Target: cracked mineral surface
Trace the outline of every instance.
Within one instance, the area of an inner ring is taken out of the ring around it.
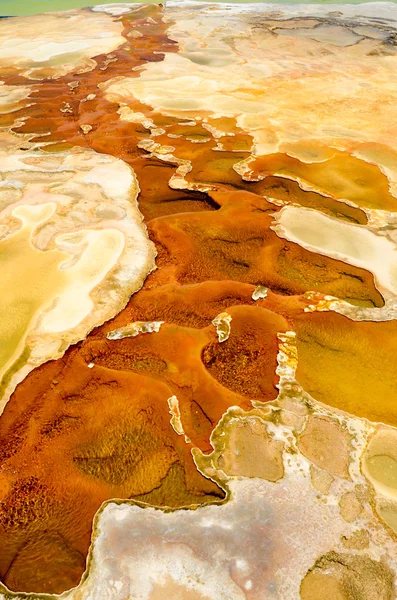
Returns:
[[[117,4],[0,21],[0,598],[90,600],[395,600],[397,565],[397,185],[397,8],[394,4],[338,5],[229,5],[172,1],[161,5]]]

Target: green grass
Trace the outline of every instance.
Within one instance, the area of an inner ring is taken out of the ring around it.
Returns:
[[[108,3],[117,3],[121,0],[104,0],[102,3],[101,0],[84,0],[0,0],[0,15],[6,16],[27,15],[37,14],[47,12],[61,10],[67,10],[89,6],[93,4]],[[341,4],[346,3],[357,4],[363,2],[369,2],[374,0],[310,0],[303,3],[318,4]],[[243,3],[258,2],[262,4],[263,0],[225,0],[230,3]],[[300,3],[302,0],[273,0],[273,2],[280,3]],[[140,3],[155,3],[160,0],[139,0]],[[137,0],[131,0],[133,3]],[[221,0],[213,0],[216,1],[223,1]]]
[[[51,0],[0,0],[0,15],[5,16],[29,15],[62,10],[67,10],[85,7],[97,4],[102,4],[119,3],[120,0]],[[157,0],[146,0],[143,3],[155,2]]]

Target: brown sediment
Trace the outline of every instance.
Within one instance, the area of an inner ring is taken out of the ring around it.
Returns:
[[[226,133],[217,138],[201,124],[162,115],[131,97],[126,104],[131,111],[140,112],[165,132],[152,138],[157,144],[173,147],[167,161],[137,146],[150,137],[149,126],[120,118],[119,103],[108,100],[103,85],[113,77],[140,77],[138,67],[163,58],[163,53],[177,51],[177,44],[168,38],[161,5],[135,8],[131,16],[122,17],[126,44],[108,55],[95,57],[97,67],[83,74],[72,74],[38,83],[20,111],[0,116],[0,125],[32,136],[32,140],[54,151],[78,145],[121,158],[134,168],[141,188],[139,204],[158,252],[157,269],[117,317],[91,333],[85,341],[70,349],[62,359],[38,367],[15,391],[0,420],[0,455],[2,474],[0,485],[1,580],[12,590],[59,593],[77,584],[84,570],[94,514],[105,500],[115,497],[171,508],[223,501],[225,494],[216,484],[199,473],[190,454],[193,446],[209,453],[211,432],[230,406],[249,409],[251,400],[270,401],[277,397],[277,333],[297,328],[299,358],[298,379],[315,398],[357,414],[361,410],[369,343],[361,343],[363,356],[350,358],[348,345],[359,335],[376,340],[379,362],[388,361],[380,346],[382,323],[367,327],[330,314],[303,315],[304,292],[316,291],[367,306],[382,306],[383,301],[369,272],[313,253],[278,237],[271,228],[278,206],[267,199],[313,207],[335,217],[366,224],[365,212],[341,202],[345,199],[364,207],[375,206],[375,196],[381,192],[393,210],[395,200],[388,196],[384,176],[372,165],[338,154],[323,165],[304,165],[286,155],[277,155],[282,164],[265,162],[269,173],[262,182],[244,181],[233,167],[249,156],[253,139],[237,127],[234,119],[209,119],[209,123]],[[376,175],[366,204],[361,187],[346,183],[337,189],[321,188],[332,197],[303,190],[283,172],[293,163],[296,175],[315,185],[321,175],[328,181],[344,159],[360,178]],[[164,321],[157,333],[109,341],[105,334],[135,321]],[[262,434],[268,462],[259,474],[274,482],[282,476],[281,444]],[[300,440],[302,452],[322,468],[316,445],[315,423],[311,422]],[[212,320],[224,310],[232,317],[230,339],[219,343]],[[171,189],[169,182],[178,167],[174,160],[191,162],[192,169],[186,176],[186,189]],[[384,383],[384,407],[375,406],[369,391],[364,416],[384,415],[392,383]],[[231,474],[253,475],[248,466],[253,448],[239,462],[224,457]],[[167,399],[177,397],[184,436],[172,429]],[[14,69],[0,69],[0,76],[9,85],[26,85],[27,80]],[[358,368],[357,391],[352,383],[349,402],[341,400],[351,373],[347,358]],[[329,461],[337,475],[346,476],[348,461],[345,454]],[[340,362],[332,346],[341,326],[345,332]],[[331,335],[330,345],[313,342],[312,328],[319,322],[320,335]],[[267,297],[256,302],[251,297],[257,285],[270,287]],[[134,30],[144,35],[132,38]]]
[[[40,367],[16,390],[0,421],[2,466],[9,474],[9,489],[4,490],[1,518],[2,538],[8,549],[0,556],[4,582],[9,588],[54,592],[77,583],[83,569],[90,538],[92,518],[102,502],[110,497],[131,498],[156,505],[174,507],[220,501],[225,495],[216,485],[199,474],[190,456],[191,444],[208,451],[211,431],[229,406],[238,405],[248,408],[251,392],[263,401],[273,399],[277,396],[275,372],[277,349],[276,332],[288,325],[281,317],[259,306],[229,307],[236,336],[230,345],[236,356],[234,367],[235,381],[205,368],[203,361],[207,349],[217,344],[215,328],[211,325],[201,329],[165,323],[157,333],[111,341],[103,337],[110,324],[67,353],[63,359]],[[33,544],[45,552],[53,551],[53,537],[62,536],[66,571],[60,571],[58,563],[49,561],[39,570],[33,568],[29,553],[20,555],[18,547]],[[167,400],[173,394],[178,398],[185,433],[192,442],[188,443],[171,429]],[[252,389],[240,389],[251,353],[268,365],[268,370],[257,369],[250,374]],[[211,315],[219,313],[219,304],[234,301],[226,284],[226,292],[215,300]],[[159,289],[157,295],[158,311],[164,298],[167,306],[167,294]],[[228,341],[223,344],[227,353]],[[253,340],[257,335],[257,348]]]
[[[391,600],[393,596],[393,574],[386,564],[373,560],[366,556],[343,553],[330,552],[318,559],[313,567],[307,574],[302,582],[300,593],[301,600],[321,600],[321,598],[331,598],[335,600]]]
[[[215,201],[207,194],[197,191],[174,190],[169,187],[168,183],[175,171],[175,166],[154,157],[149,159],[145,157],[134,161],[134,169],[139,171],[141,178],[145,181],[145,185],[141,193],[139,201],[140,209],[147,222],[153,218],[185,212],[189,212],[213,211],[219,208]]]
[[[139,71],[132,70],[149,62],[164,60],[162,50],[168,52],[177,51],[177,44],[168,38],[166,32],[167,27],[162,20],[162,6],[149,5],[136,8],[132,14],[119,18],[124,27],[123,34],[127,42],[109,55],[100,55],[95,57],[96,67],[87,73],[72,73],[56,79],[48,78],[37,84],[33,84],[34,90],[26,100],[21,110],[1,116],[0,127],[15,127],[16,120],[20,119],[25,122],[21,127],[19,122],[15,128],[15,132],[34,134],[31,141],[51,142],[50,147],[53,151],[55,143],[64,144],[68,147],[77,145],[90,147],[96,151],[114,155],[127,161],[143,153],[137,149],[137,142],[149,134],[142,125],[122,122],[117,111],[119,107],[105,99],[98,86],[111,78],[120,76],[139,77]],[[19,74],[18,70],[1,67],[0,76],[8,85],[32,85],[32,82]],[[132,32],[143,28],[144,33],[142,37],[131,39],[127,36]],[[85,135],[81,129],[81,125],[92,125],[92,130]],[[136,101],[137,111],[141,105]]]
[[[275,482],[283,478],[284,472],[283,458],[284,442],[274,439],[269,432],[265,421],[256,415],[235,415],[231,413],[231,420],[226,420],[222,429],[222,433],[226,434],[223,443],[219,443],[220,448],[215,451],[212,459],[214,464],[228,476],[256,477]]]
[[[354,522],[360,515],[363,510],[363,506],[358,499],[356,493],[352,492],[347,492],[341,496],[339,503],[339,507],[341,515],[344,520],[349,523]]]
[[[164,506],[175,507],[221,500],[224,494],[216,485],[202,477],[196,469],[190,455],[190,446],[170,428],[167,399],[173,392],[167,383],[155,380],[156,366],[148,358],[145,367],[153,370],[152,377],[128,369],[118,370],[96,365],[90,370],[76,348],[50,371],[51,380],[42,385],[47,376],[38,369],[21,396],[14,396],[12,404],[18,408],[15,421],[13,415],[15,408],[7,412],[1,422],[2,462],[9,474],[10,489],[3,498],[0,518],[4,551],[0,554],[4,583],[12,589],[59,592],[77,583],[84,569],[84,559],[88,550],[93,516],[103,501],[113,497],[140,499]],[[62,536],[65,562],[64,571],[51,561],[48,551],[52,539]],[[38,570],[19,549],[31,544],[40,549],[45,559],[43,566]],[[131,358],[126,354],[121,357],[125,361]]]
[[[308,290],[318,291],[356,303],[362,303],[368,306],[382,306],[384,301],[373,285],[373,276],[364,270],[339,261],[312,253],[296,244],[279,238],[271,228],[273,220],[269,213],[275,212],[275,208],[263,198],[246,191],[230,191],[219,194],[210,192],[211,197],[223,204],[218,211],[196,214],[186,213],[153,219],[148,223],[149,233],[159,250],[157,264],[161,269],[158,277],[164,277],[165,272],[182,284],[211,280],[229,279],[268,287],[276,292],[288,295],[301,294]]]
[[[138,371],[130,376],[98,367],[91,372],[75,347],[62,361],[47,364],[44,370],[38,369],[19,400],[13,399],[13,407],[0,422],[1,435],[2,497],[0,521],[2,544],[0,571],[2,581],[12,590],[59,593],[77,584],[83,572],[90,539],[93,516],[103,501],[112,497],[135,498],[169,507],[192,505],[221,500],[225,495],[216,485],[199,474],[190,455],[190,445],[174,434],[170,425],[166,399],[172,394],[169,386],[152,378],[149,386],[146,376]],[[176,45],[167,38],[159,6],[136,9],[132,19],[124,18],[125,36],[134,28],[144,26],[145,36],[134,41],[134,50],[127,44],[117,50],[110,61],[107,56],[96,57],[97,68],[81,76],[73,74],[37,85],[22,112],[27,124],[17,129],[18,133],[28,132],[44,142],[53,142],[51,149],[81,145],[124,158],[138,155],[137,142],[148,134],[143,127],[120,122],[116,106],[101,97],[97,85],[111,76],[109,66],[117,64],[114,75],[135,74],[131,69],[148,61],[162,59],[162,46],[170,50]],[[2,70],[1,76],[15,86],[26,80],[15,72]],[[2,117],[2,126],[12,126],[21,115],[18,111]],[[93,129],[85,135],[80,126],[91,125]],[[68,385],[65,378],[66,372],[71,376]]]
[[[347,536],[342,537],[342,542],[345,548],[352,550],[363,550],[369,546],[370,536],[367,530],[361,529],[353,532],[350,537],[345,537]]]
[[[232,334],[226,343],[221,343],[217,340],[206,345],[202,354],[202,359],[208,373],[222,385],[241,395],[265,401],[276,398],[274,391],[278,378],[275,373],[277,365],[276,357],[278,352],[277,333],[284,331],[288,328],[288,324],[282,317],[263,308],[259,307],[236,306],[228,309],[228,313],[232,319],[231,326]]]
[[[348,433],[343,431],[339,423],[335,420],[326,418],[310,417],[306,426],[303,432],[299,437],[298,446],[303,455],[318,467],[326,470],[333,475],[340,477],[348,477],[348,471],[350,460],[350,437]]]
[[[314,488],[322,494],[328,494],[331,486],[335,478],[327,471],[316,467],[312,464],[310,467],[310,471],[311,483]]]

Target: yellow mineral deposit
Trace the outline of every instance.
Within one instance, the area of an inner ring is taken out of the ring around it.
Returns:
[[[364,226],[353,224],[329,217],[315,210],[293,206],[286,206],[278,213],[274,229],[279,236],[289,240],[295,242],[313,252],[332,257],[342,261],[371,271],[374,275],[379,290],[397,294],[397,277],[396,244],[385,235],[380,232],[371,231]]]
[[[2,341],[0,352],[0,371],[2,398],[0,405],[2,411],[15,384],[35,366],[64,352],[68,345],[84,337],[93,326],[104,321],[123,307],[130,294],[138,289],[148,272],[153,268],[154,250],[148,239],[135,202],[138,188],[133,171],[120,161],[89,151],[78,151],[72,154],[31,152],[4,154],[0,168],[2,211],[0,215],[0,260],[4,290],[1,301],[0,322]],[[107,302],[103,303],[102,293],[107,293]],[[117,281],[118,289],[113,288]]]
[[[354,321],[332,311],[300,314],[294,321],[294,328],[297,334],[298,366],[296,375],[299,382],[306,391],[319,401],[358,416],[396,426],[397,420],[395,388],[396,380],[393,358],[397,348],[396,331],[396,320],[388,320],[384,322]]]
[[[397,454],[396,449],[397,433],[396,429],[379,426],[371,438],[362,456],[362,471],[373,486],[375,491],[375,503],[376,511],[383,520],[391,529],[397,532]]]
[[[239,126],[254,136],[256,156],[289,150],[287,145],[302,140],[302,147],[314,140],[342,151],[353,152],[366,142],[384,144],[395,150],[394,113],[393,105],[397,87],[390,75],[397,63],[396,51],[389,47],[384,51],[382,34],[361,39],[352,29],[325,24],[319,29],[307,20],[302,29],[302,19],[277,21],[276,31],[279,35],[273,35],[275,23],[261,13],[261,27],[255,26],[255,18],[241,18],[238,29],[233,28],[233,38],[230,37],[229,21],[222,10],[200,10],[194,20],[184,18],[182,9],[174,6],[165,16],[170,37],[178,41],[179,53],[166,53],[164,61],[148,65],[138,78],[123,78],[106,86],[106,94],[109,99],[126,102],[133,97],[169,115],[180,117],[200,117],[205,122],[209,116],[236,118]],[[348,38],[361,43],[346,44]]]
[[[53,305],[55,300],[61,293],[65,285],[65,275],[59,269],[60,264],[67,259],[68,255],[57,250],[46,252],[41,252],[31,246],[31,237],[38,227],[49,219],[55,211],[56,207],[55,203],[47,203],[37,206],[18,206],[12,212],[12,216],[16,217],[23,223],[19,230],[1,241],[0,249],[2,276],[5,292],[2,297],[0,325],[2,333],[2,343],[0,352],[1,376],[5,373],[11,364],[15,362],[22,352],[29,330],[37,324],[37,319],[40,312],[49,308]]]
[[[56,203],[45,203],[40,205],[19,205],[11,213],[23,223],[19,230],[0,242],[0,250],[2,273],[6,291],[2,298],[2,307],[1,329],[4,334],[4,344],[1,349],[1,376],[15,362],[22,351],[27,336],[33,328],[46,334],[56,334],[76,327],[89,314],[94,306],[89,294],[104,278],[116,263],[124,247],[124,239],[122,233],[117,230],[105,229],[101,231],[83,231],[77,236],[73,234],[59,235],[54,244],[71,244],[80,256],[77,262],[68,268],[63,268],[70,258],[70,254],[55,249],[43,252],[34,248],[31,243],[32,235],[55,213]]]
[[[348,433],[343,431],[337,421],[333,421],[329,419],[316,417],[310,417],[308,421],[307,425],[298,442],[300,450],[312,463],[318,467],[325,469],[330,473],[343,478],[348,476],[348,470],[350,459],[350,439]]]
[[[381,518],[393,531],[397,533],[397,503],[389,501],[379,497],[376,502],[376,511]]]
[[[5,82],[0,82],[0,114],[5,114],[17,111],[22,107],[22,101],[26,99],[31,92],[31,88],[27,86],[17,86],[7,85],[3,83]]]
[[[337,150],[313,140],[281,145],[285,153],[271,154],[267,156],[260,157],[253,163],[251,178],[262,178],[271,173],[283,178],[297,181],[302,189],[315,191],[324,196],[334,198],[367,209],[376,209],[392,211],[396,211],[397,207],[396,199],[390,192],[390,186],[396,175],[381,162],[379,166]],[[393,148],[390,148],[389,155],[386,164],[393,162]],[[383,171],[387,172],[391,179],[388,179]],[[365,144],[363,144],[363,151],[365,154]]]
[[[396,5],[319,7],[311,5],[271,9],[265,4],[229,6],[172,2],[161,7],[114,5],[0,22],[0,260],[2,291],[0,302],[0,355],[1,399],[0,442],[0,533],[6,541],[0,559],[0,580],[12,590],[64,593],[65,600],[184,598],[194,600],[394,600],[397,568],[397,378],[394,358],[397,351],[397,246]],[[44,365],[22,381],[35,366],[63,355],[69,345],[83,340],[61,359]],[[155,244],[158,250],[158,268],[132,300],[154,266]],[[97,512],[84,576],[93,516]],[[138,200],[153,242],[149,241]]]
[[[58,78],[70,72],[84,72],[93,69],[97,64],[93,57],[113,51],[126,41],[121,35],[123,28],[121,22],[111,20],[104,14],[99,12],[95,13],[87,10],[43,15],[37,15],[15,19],[7,19],[2,25],[0,32],[0,67],[12,67],[19,70],[27,79],[40,80],[50,77]]]

